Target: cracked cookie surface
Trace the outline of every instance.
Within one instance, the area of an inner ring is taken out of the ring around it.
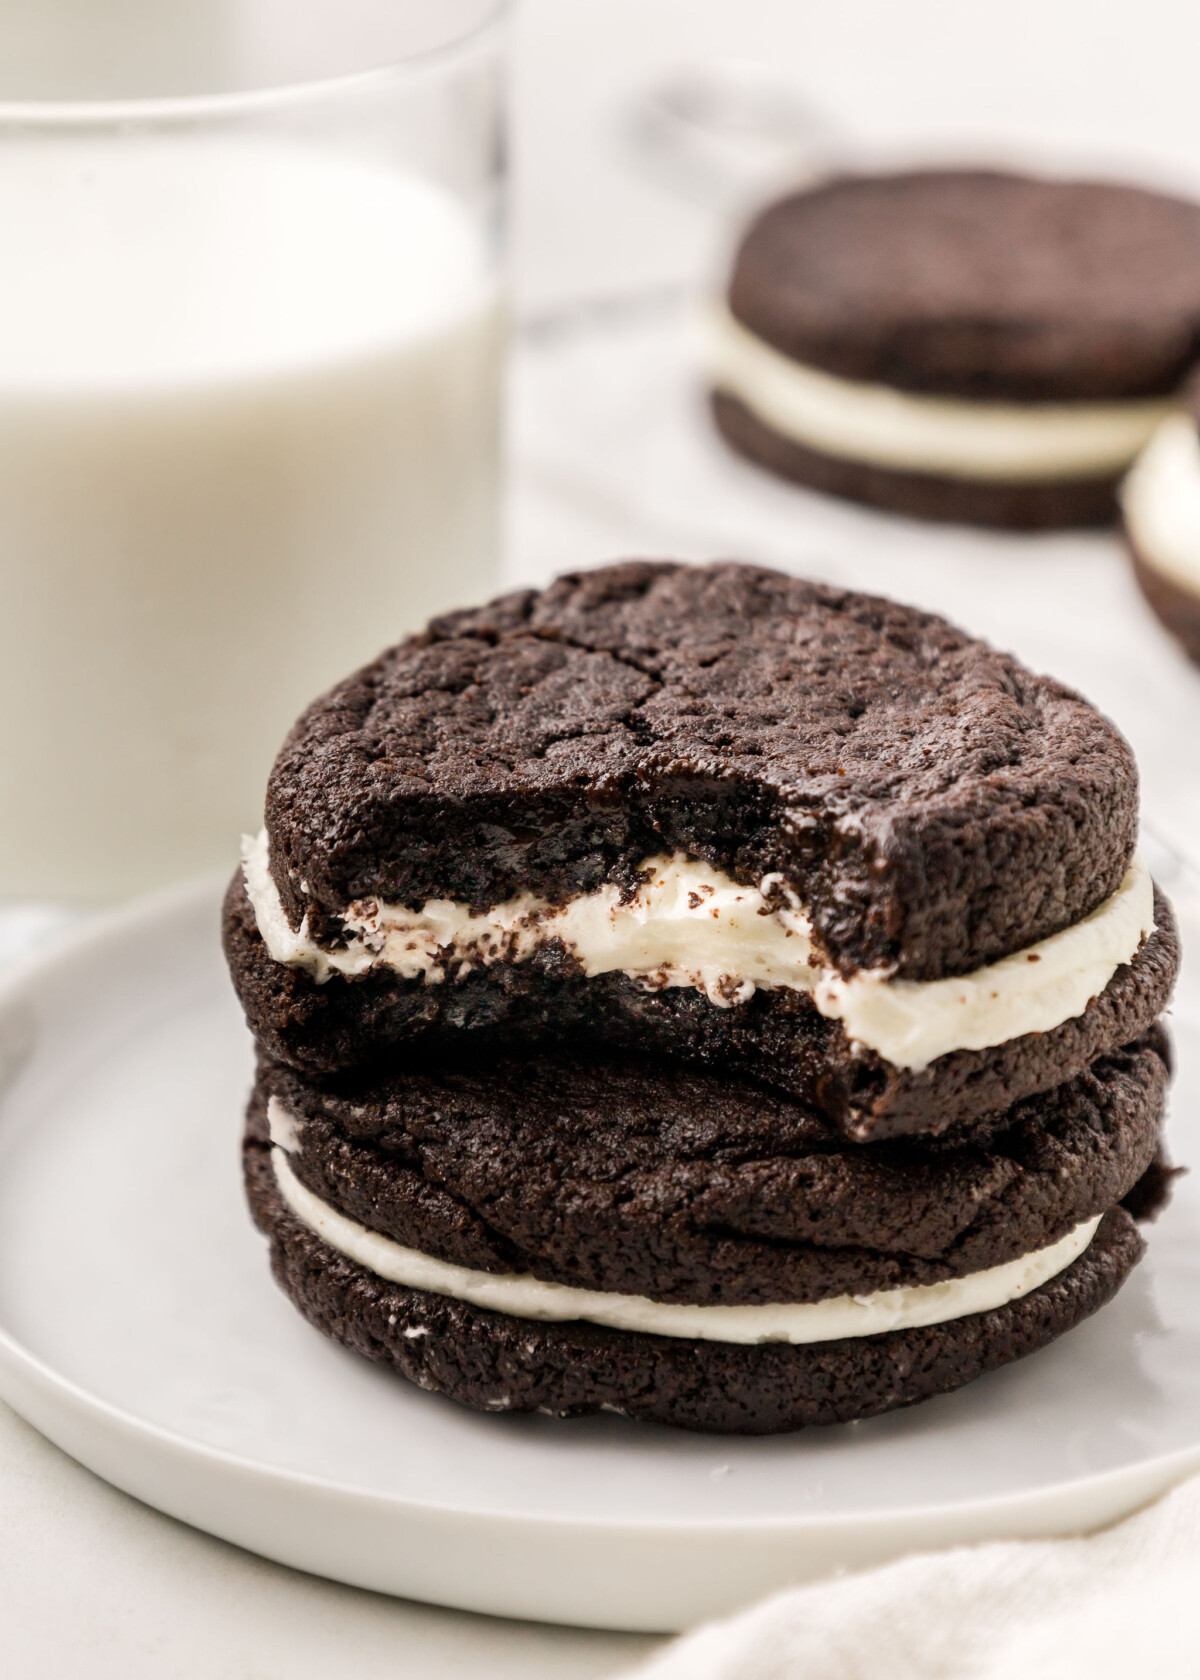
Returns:
[[[314,703],[291,731],[270,778],[266,807],[272,873],[288,918],[335,942],[342,910],[369,895],[408,905],[439,897],[483,908],[529,890],[557,903],[607,884],[629,885],[648,857],[673,850],[711,863],[747,884],[778,873],[803,901],[821,947],[842,972],[882,967],[916,980],[966,972],[1072,925],[1115,891],[1133,854],[1138,784],[1130,750],[1115,728],[1080,696],[933,616],[892,602],[733,563],[703,567],[634,561],[582,573],[438,620]]]

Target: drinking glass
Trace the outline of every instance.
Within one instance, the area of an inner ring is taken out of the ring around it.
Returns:
[[[155,62],[137,0],[123,0],[142,78],[161,72],[166,92],[123,84],[134,58],[113,51],[92,66],[106,98],[75,98],[90,68],[71,63],[68,99],[9,100],[0,109],[0,612],[0,896],[85,901],[111,898],[234,861],[239,831],[258,827],[266,773],[290,722],[307,701],[437,610],[477,598],[492,585],[498,545],[498,432],[503,320],[500,273],[504,6],[497,0],[231,0],[203,11],[205,27]]]

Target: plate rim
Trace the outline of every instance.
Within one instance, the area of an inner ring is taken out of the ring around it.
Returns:
[[[386,1509],[409,1509],[477,1522],[491,1521],[592,1531],[598,1529],[634,1532],[693,1533],[698,1530],[723,1530],[732,1534],[764,1530],[812,1531],[972,1515],[985,1510],[1014,1511],[1027,1504],[1086,1489],[1099,1490],[1152,1471],[1180,1468],[1183,1475],[1193,1461],[1200,1469],[1200,1443],[1134,1463],[1009,1494],[920,1505],[866,1508],[856,1513],[799,1513],[795,1516],[769,1515],[749,1518],[693,1517],[675,1519],[592,1517],[535,1513],[519,1514],[379,1491],[306,1471],[256,1460],[157,1424],[95,1395],[33,1354],[0,1325],[0,1362],[6,1361],[87,1412],[106,1418],[132,1433],[143,1433],[161,1446],[194,1455],[237,1472],[316,1490],[324,1495],[363,1500]],[[717,1442],[726,1437],[709,1434]]]

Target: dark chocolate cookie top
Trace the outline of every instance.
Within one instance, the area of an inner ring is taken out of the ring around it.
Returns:
[[[910,391],[1014,401],[1115,399],[1171,393],[1200,355],[1200,204],[1124,184],[1025,177],[997,172],[940,170],[889,175],[841,177],[774,203],[754,221],[736,258],[730,293],[731,310],[748,328],[793,358],[845,378],[879,382]]]
[[[800,895],[831,958],[847,970],[890,964],[915,979],[969,970],[1076,922],[1117,888],[1133,851],[1137,810],[1136,767],[1116,728],[1076,694],[926,612],[750,566],[630,562],[562,578],[543,592],[523,591],[439,620],[343,682],[308,709],[291,732],[270,776],[266,812],[273,872],[289,915],[317,930],[354,900],[372,894],[413,905],[437,896],[486,907],[527,889],[559,902],[608,882],[627,883],[647,857],[678,849],[752,884],[778,870]]]
[[[1149,1040],[1097,1062],[1081,1077],[938,1139],[855,1145],[789,1099],[746,1084],[636,1058],[497,1056],[451,1067],[409,1064],[400,1075],[318,1088],[279,1064],[261,1063],[255,1125],[261,1137],[267,1096],[275,1096],[300,1126],[292,1168],[317,1196],[403,1244],[478,1270],[532,1272],[549,1281],[693,1302],[801,1301],[962,1276],[1041,1249],[1122,1199],[1142,1177],[1155,1155],[1167,1071],[1157,1043]]]

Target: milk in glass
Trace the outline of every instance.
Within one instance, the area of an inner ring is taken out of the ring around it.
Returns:
[[[4,140],[0,161],[0,895],[88,898],[117,895],[234,860],[238,831],[258,827],[266,772],[289,724],[306,701],[438,608],[479,598],[491,586],[496,542],[499,307],[479,230],[440,187],[300,140],[149,134],[104,142],[72,134]]]

